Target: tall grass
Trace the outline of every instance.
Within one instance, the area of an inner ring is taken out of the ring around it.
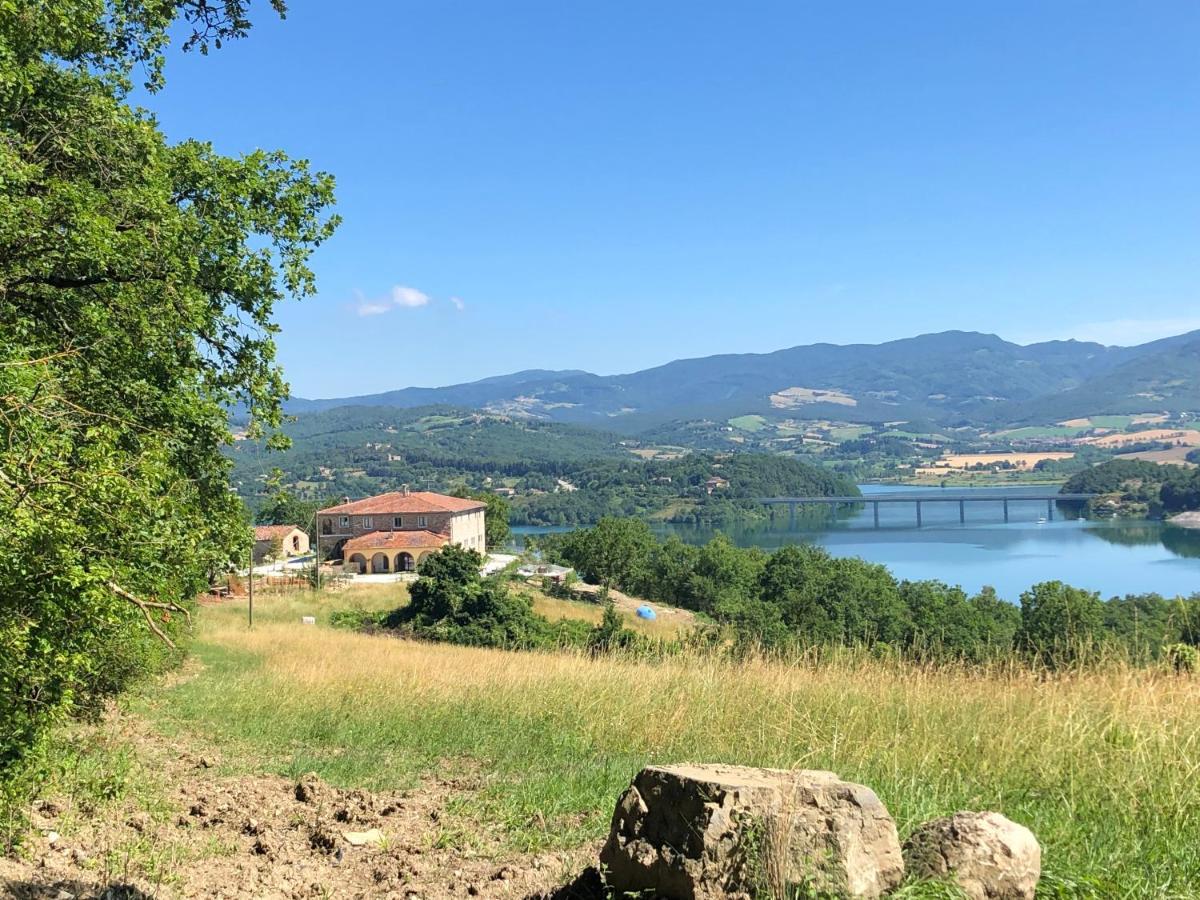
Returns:
[[[656,661],[493,651],[394,640],[301,625],[298,617],[319,607],[304,597],[267,601],[255,630],[247,630],[237,609],[206,610],[197,650],[204,669],[196,678],[161,689],[147,707],[163,728],[186,729],[219,743],[248,769],[263,767],[291,775],[313,768],[334,783],[375,787],[410,785],[424,773],[449,767],[476,773],[481,787],[458,800],[453,840],[468,841],[473,828],[501,827],[516,847],[566,847],[602,838],[618,792],[640,766],[650,762],[698,761],[828,769],[873,787],[896,817],[902,836],[923,820],[962,809],[995,809],[1032,828],[1043,843],[1047,896],[1200,897],[1200,682],[1120,665],[1052,676],[1011,665],[978,670],[918,666],[845,652],[807,663],[683,656]]]

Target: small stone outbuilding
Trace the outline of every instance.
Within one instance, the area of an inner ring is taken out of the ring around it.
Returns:
[[[309,535],[300,527],[286,525],[265,525],[255,526],[254,533],[255,542],[253,552],[254,563],[260,563],[270,557],[281,559],[308,554],[310,547]]]

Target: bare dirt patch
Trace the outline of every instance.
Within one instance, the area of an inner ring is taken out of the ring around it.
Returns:
[[[163,737],[137,717],[113,713],[103,727],[115,730],[134,747],[138,761],[161,782],[161,793],[151,800],[130,798],[92,808],[68,797],[42,797],[31,808],[32,834],[17,858],[0,858],[0,893],[16,900],[88,898],[399,898],[584,896],[594,894],[599,882],[586,869],[596,857],[598,847],[524,856],[503,850],[499,835],[482,826],[464,848],[447,841],[446,809],[452,798],[481,787],[476,776],[443,774],[426,779],[415,790],[374,792],[335,788],[310,773],[295,781],[272,775],[222,775],[220,761]]]
[[[796,408],[805,405],[821,403],[828,403],[846,406],[857,406],[858,402],[855,398],[843,391],[835,389],[814,389],[805,387],[793,386],[779,391],[770,395],[769,399],[772,407],[780,409]]]

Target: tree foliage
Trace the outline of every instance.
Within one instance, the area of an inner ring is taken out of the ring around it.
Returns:
[[[308,254],[333,231],[331,178],[277,152],[255,151],[240,157],[224,157],[203,141],[168,142],[150,115],[128,104],[131,73],[144,72],[154,90],[162,86],[162,53],[173,25],[180,21],[200,50],[243,35],[249,26],[242,0],[70,0],[0,1],[0,502],[8,518],[0,556],[0,779],[34,747],[50,722],[93,705],[164,654],[195,591],[247,549],[250,540],[221,450],[229,440],[226,410],[239,402],[255,410],[254,434],[278,426],[285,385],[275,361],[273,309],[284,298],[313,292]]]

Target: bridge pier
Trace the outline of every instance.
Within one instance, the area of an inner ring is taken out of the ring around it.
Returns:
[[[960,524],[965,523],[965,501],[961,499],[958,502],[959,507],[960,519]]]
[[[879,528],[880,524],[879,515],[879,502],[875,501],[873,504],[874,528]]]
[[[1004,522],[1007,523],[1009,522],[1009,503],[1007,497],[1003,501],[1003,514]]]
[[[796,518],[797,504],[793,502],[789,504],[789,530],[796,530]]]
[[[1054,502],[1053,499],[1047,499],[1047,515],[1049,521],[1053,521],[1054,517],[1054,511],[1053,506]]]
[[[915,500],[916,512],[916,522],[918,528],[922,526],[922,509],[920,500]]]

